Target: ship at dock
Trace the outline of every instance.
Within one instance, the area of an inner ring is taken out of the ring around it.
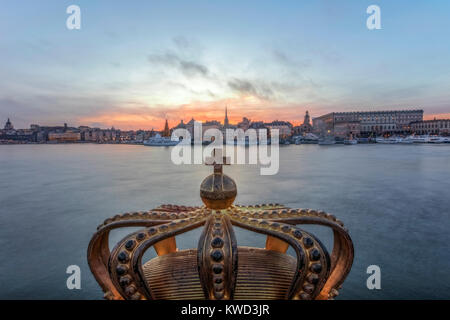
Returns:
[[[149,138],[149,139],[144,141],[143,144],[146,146],[174,146],[176,145],[181,141],[177,140],[171,140],[171,138],[169,137],[163,137],[159,134],[158,134],[153,137]]]

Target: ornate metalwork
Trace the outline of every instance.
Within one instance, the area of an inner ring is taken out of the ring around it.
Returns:
[[[350,237],[342,222],[332,215],[319,211],[304,209],[292,209],[279,204],[266,204],[250,206],[232,205],[236,192],[236,186],[233,180],[222,173],[222,163],[213,161],[214,173],[205,179],[201,186],[201,197],[206,206],[194,207],[163,205],[150,211],[127,213],[108,219],[98,227],[90,242],[88,250],[88,260],[91,270],[104,292],[106,299],[218,299],[251,298],[272,299],[334,299],[351,268],[353,260],[353,245]],[[267,235],[266,247],[262,249],[237,246],[232,225]],[[313,224],[332,228],[334,237],[333,249],[330,257],[325,246],[313,235],[296,225]],[[204,225],[197,249],[177,251],[175,236]],[[109,234],[112,229],[138,226],[144,228],[125,237],[110,252],[108,244]],[[159,256],[143,264],[143,254],[152,246]],[[296,258],[285,253],[289,246],[293,248]]]

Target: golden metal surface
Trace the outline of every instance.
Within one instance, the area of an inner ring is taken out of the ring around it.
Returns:
[[[268,236],[266,240],[266,244],[265,249],[279,252],[284,253],[288,250],[289,246],[290,245],[286,242],[277,238],[270,236]]]

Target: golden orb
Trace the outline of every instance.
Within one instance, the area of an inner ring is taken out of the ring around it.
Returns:
[[[200,196],[203,202],[207,208],[219,210],[228,208],[232,205],[236,197],[237,193],[237,189],[236,184],[234,180],[228,176],[222,173],[213,173],[204,179],[201,184],[200,189]]]

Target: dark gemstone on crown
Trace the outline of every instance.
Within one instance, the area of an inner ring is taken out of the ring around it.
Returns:
[[[314,243],[312,239],[308,237],[305,237],[303,240],[303,242],[305,246],[306,247],[308,248],[313,246]]]
[[[212,270],[213,268],[213,272],[216,274],[218,274],[222,273],[223,269],[223,266],[219,264],[214,264]]]
[[[222,260],[223,258],[223,254],[221,250],[215,250],[211,253],[211,257],[214,261],[218,262]]]
[[[302,236],[302,232],[299,230],[294,230],[293,233],[294,237],[298,239],[300,239]]]
[[[118,256],[118,260],[123,263],[127,262],[129,258],[128,254],[125,252],[123,251],[119,253]]]
[[[136,238],[138,241],[142,241],[145,237],[145,234],[144,233],[141,233],[137,234]]]
[[[119,282],[119,284],[123,287],[129,285],[131,281],[131,279],[129,275],[124,276],[120,277]]]
[[[224,243],[222,239],[218,237],[217,237],[213,239],[211,243],[212,247],[217,248],[218,248],[222,247]]]
[[[127,271],[127,267],[126,267],[122,265],[118,265],[116,268],[116,271],[119,276],[122,275],[124,275]]]
[[[320,273],[322,270],[322,265],[317,263],[316,263],[312,265],[311,266],[311,271],[315,273]]]
[[[318,249],[314,248],[314,249],[310,251],[310,259],[314,261],[315,261],[319,260],[321,255]]]
[[[134,240],[128,240],[125,245],[125,248],[128,250],[130,250],[134,248],[135,242]]]

